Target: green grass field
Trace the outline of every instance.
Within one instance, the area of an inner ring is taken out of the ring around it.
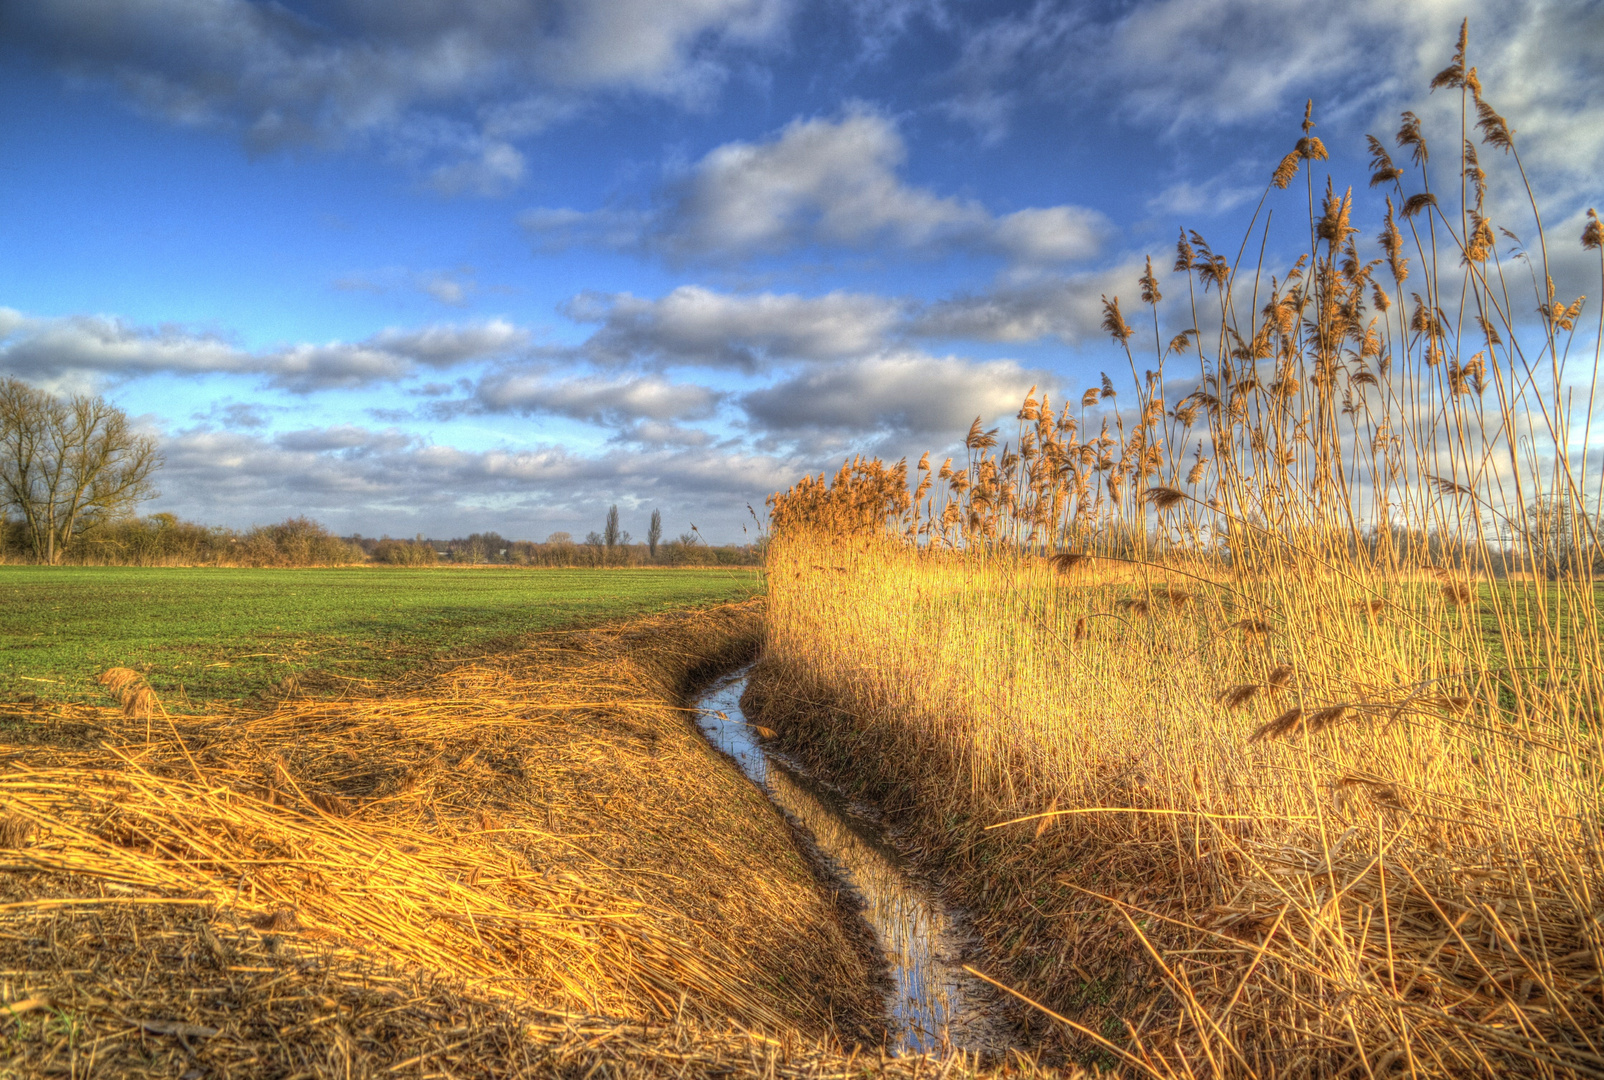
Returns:
[[[210,701],[248,698],[291,676],[322,672],[383,681],[433,661],[482,655],[513,647],[521,635],[745,598],[761,590],[760,578],[752,569],[626,570],[313,569],[281,570],[194,568],[60,568],[0,565],[0,700],[105,700],[93,677],[112,665],[140,669],[171,709],[188,710]]]

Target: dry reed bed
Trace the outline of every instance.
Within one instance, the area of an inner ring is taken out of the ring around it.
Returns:
[[[266,934],[226,913],[173,905],[102,904],[91,908],[49,908],[36,902],[39,894],[69,892],[83,882],[8,874],[0,903],[23,903],[0,937],[0,999],[8,1003],[0,1046],[0,1075],[355,1077],[756,1077],[834,1080],[865,1076],[966,1078],[999,1075],[971,1060],[896,1059],[786,1032],[776,1037],[701,1021],[689,1010],[652,1023],[521,1006],[465,992],[460,982],[426,971],[401,972],[312,946],[293,935]],[[1016,1060],[1008,1075],[1040,1075],[1029,1061]]]
[[[772,498],[770,653],[753,692],[767,723],[840,774],[878,788],[944,863],[1024,989],[1080,1026],[1077,1043],[1139,1072],[1177,1076],[1604,1075],[1604,725],[1604,645],[1596,580],[1604,568],[1604,477],[1589,446],[1604,327],[1570,288],[1604,289],[1604,230],[1592,209],[1540,207],[1509,126],[1483,93],[1465,25],[1449,63],[1432,81],[1441,130],[1406,112],[1392,140],[1369,139],[1373,235],[1356,225],[1354,189],[1317,174],[1328,157],[1310,105],[1240,241],[1215,247],[1196,231],[1179,234],[1172,278],[1149,258],[1138,281],[1140,304],[1104,297],[1103,322],[1128,385],[1107,376],[1066,402],[1028,393],[1008,433],[975,420],[957,462],[855,460]],[[1577,227],[1590,285],[1554,281]],[[1277,233],[1269,221],[1291,208],[1297,228]],[[1294,241],[1298,256],[1265,265]]]
[[[1214,588],[1186,571],[1186,594],[1158,573],[1151,587],[1074,581],[1043,560],[945,558],[876,543],[827,546],[778,542],[771,553],[771,635],[750,703],[762,721],[845,782],[867,786],[911,821],[1021,989],[1159,1072],[1282,1075],[1592,1074],[1604,1071],[1604,946],[1598,732],[1557,719],[1512,730],[1485,701],[1497,691],[1455,672],[1425,624],[1480,636],[1480,627],[1428,585],[1396,587],[1383,611],[1344,601],[1328,581],[1322,605],[1290,624],[1243,627],[1248,582]],[[826,557],[839,572],[809,572]]]
[[[176,1012],[139,1003],[183,1000],[212,1018],[181,1021],[233,1032],[238,1052],[293,1062],[248,1034],[278,1027],[251,1010],[225,1023],[207,999],[218,979],[183,969],[232,933],[235,948],[295,957],[224,981],[306,980],[313,969],[364,985],[380,973],[420,1002],[440,988],[476,1018],[507,1012],[488,1035],[469,1020],[452,1055],[459,1062],[521,1024],[552,1029],[526,1046],[581,1039],[624,1046],[623,1023],[665,1025],[624,1072],[723,1058],[767,1044],[727,1027],[781,1033],[797,1047],[795,1074],[827,1069],[823,1034],[872,1041],[879,1005],[861,948],[843,929],[845,901],[818,888],[777,813],[697,737],[676,702],[691,680],[751,655],[762,612],[751,604],[644,620],[615,630],[546,635],[519,651],[419,676],[385,695],[336,700],[285,699],[269,710],[170,717],[131,671],[103,680],[126,708],[36,707],[9,716],[18,738],[0,750],[0,878],[16,900],[0,906],[0,948],[9,954],[7,1001],[43,991],[58,1007],[21,1052],[50,1055],[63,1019],[127,1036],[127,1017],[174,1021]],[[351,1035],[323,1046],[367,1063],[397,1063]],[[87,973],[42,987],[64,956]],[[529,1008],[616,1019],[530,1020]],[[705,1032],[671,1054],[661,1031]],[[153,953],[142,919],[172,939]],[[504,1055],[478,1071],[523,1067]],[[107,939],[109,924],[134,920]],[[318,1013],[331,1022],[345,1005]]]

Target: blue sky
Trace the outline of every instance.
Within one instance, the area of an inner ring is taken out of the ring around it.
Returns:
[[[105,393],[162,440],[166,461],[154,509],[235,527],[306,513],[345,533],[452,536],[489,528],[520,539],[596,528],[613,502],[637,535],[657,507],[671,536],[695,523],[712,540],[741,540],[747,504],[858,451],[895,456],[949,448],[975,418],[1009,415],[1032,384],[1063,400],[1124,365],[1097,330],[1103,293],[1134,299],[1143,255],[1168,268],[1183,224],[1234,252],[1273,167],[1294,141],[1309,97],[1339,185],[1355,184],[1361,225],[1374,227],[1363,135],[1393,131],[1401,108],[1456,124],[1425,86],[1447,59],[1463,17],[1486,91],[1514,125],[1555,234],[1569,251],[1604,164],[1604,5],[1597,3],[1314,3],[1307,0],[1134,0],[1113,4],[939,0],[494,0],[472,5],[376,0],[0,0],[0,371],[55,390]],[[1269,264],[1295,258],[1301,193],[1275,193]]]

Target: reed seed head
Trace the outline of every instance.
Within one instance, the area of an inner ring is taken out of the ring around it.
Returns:
[[[1249,742],[1254,743],[1287,737],[1301,729],[1304,711],[1301,707],[1292,707],[1279,715],[1274,719],[1258,727],[1249,737]]]
[[[1195,251],[1188,241],[1184,227],[1180,232],[1177,244],[1177,257],[1173,268],[1176,273],[1190,272],[1195,264]]]
[[[1413,111],[1406,111],[1402,114],[1400,127],[1394,139],[1399,147],[1411,147],[1412,160],[1417,165],[1425,165],[1430,157],[1421,130],[1420,118]]]
[[[1147,256],[1144,271],[1140,279],[1142,302],[1152,305],[1159,303],[1162,299],[1158,281],[1153,271],[1151,256]]]
[[[1100,327],[1110,334],[1116,344],[1125,345],[1132,335],[1132,331],[1126,323],[1121,313],[1117,296],[1110,300],[1105,293],[1102,297],[1103,317]]]

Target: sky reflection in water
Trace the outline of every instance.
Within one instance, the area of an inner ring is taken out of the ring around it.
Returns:
[[[939,1050],[945,1043],[968,1050],[1001,1050],[1006,1046],[993,995],[985,985],[962,970],[964,933],[955,917],[929,888],[919,881],[866,815],[854,813],[848,800],[817,783],[795,762],[765,752],[738,704],[747,684],[744,670],[720,681],[699,700],[698,725],[714,746],[733,758],[787,815],[811,832],[832,873],[864,902],[864,914],[890,964],[894,985],[886,1004],[897,1048],[907,1051]]]

